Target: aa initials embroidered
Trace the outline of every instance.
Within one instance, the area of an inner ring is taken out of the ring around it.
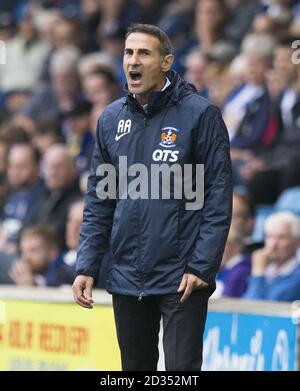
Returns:
[[[125,121],[124,119],[123,119],[119,121],[118,126],[117,133],[115,137],[115,140],[118,141],[124,136],[130,133],[131,129],[131,120],[129,119]]]

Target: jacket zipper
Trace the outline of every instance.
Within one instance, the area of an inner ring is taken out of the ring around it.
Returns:
[[[141,302],[143,297],[144,295],[145,297],[145,293],[143,292],[141,292],[138,298],[138,301]]]
[[[142,285],[142,290],[139,295],[138,300],[140,303],[142,300],[143,296],[145,296],[144,289],[144,275],[142,270],[140,271],[141,275]],[[139,251],[141,255],[141,236],[140,215],[138,215],[139,221]],[[146,128],[147,124],[147,118],[145,114],[143,119],[144,129]],[[140,258],[141,260],[141,256],[140,254]]]

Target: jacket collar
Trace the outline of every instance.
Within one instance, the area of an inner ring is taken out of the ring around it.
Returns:
[[[147,108],[147,113],[150,115],[176,103],[182,95],[184,88],[188,85],[180,77],[176,72],[171,70],[167,72],[166,76],[170,81],[170,85],[162,91],[153,91],[150,93]],[[127,82],[124,89],[127,93],[127,97],[126,101],[131,111],[144,112],[142,107],[137,100],[136,100],[131,92],[129,92]]]

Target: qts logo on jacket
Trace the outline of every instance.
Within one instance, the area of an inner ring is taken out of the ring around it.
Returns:
[[[178,135],[179,129],[172,127],[165,127],[160,130],[162,130],[161,137],[161,141],[159,145],[164,148],[169,148],[166,150],[158,149],[154,151],[152,157],[154,161],[159,162],[157,161],[170,162],[175,162],[179,159],[178,158],[179,151],[170,149],[176,147],[176,142]]]

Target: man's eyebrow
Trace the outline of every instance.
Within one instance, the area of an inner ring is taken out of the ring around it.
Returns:
[[[138,52],[147,53],[151,53],[152,51],[151,49],[145,48],[140,48],[136,49]],[[131,47],[127,47],[123,50],[125,50],[125,52],[131,52],[135,49],[129,48]]]

